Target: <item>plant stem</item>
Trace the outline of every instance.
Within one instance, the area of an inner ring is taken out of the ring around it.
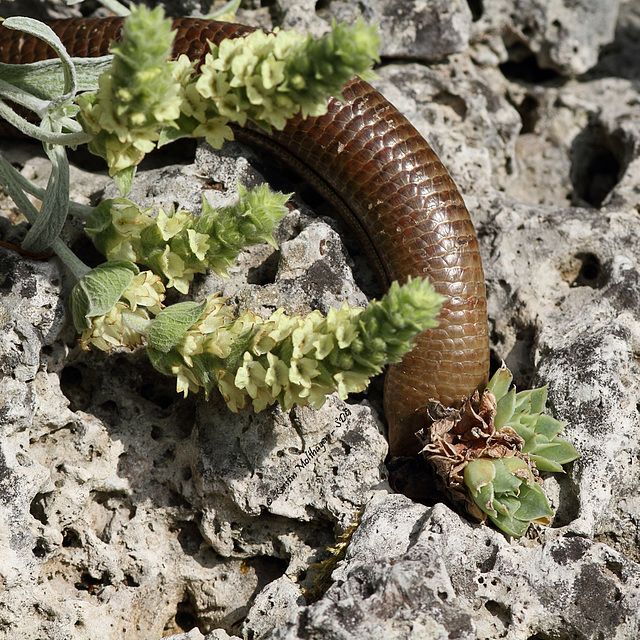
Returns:
[[[116,0],[99,0],[103,6],[119,16],[123,16],[125,17],[130,15],[130,10],[126,7]]]
[[[23,190],[41,200],[43,200],[45,193],[45,189],[35,184],[23,175],[9,163],[6,163],[5,170],[10,171],[15,181]],[[69,213],[82,220],[86,220],[89,214],[93,211],[93,207],[71,201],[69,203]]]
[[[0,99],[0,117],[8,122],[24,134],[40,141],[58,145],[75,146],[86,143],[91,141],[92,136],[82,131],[74,133],[58,133],[47,131],[19,116]]]
[[[70,271],[77,281],[78,281],[91,270],[85,263],[80,260],[60,238],[56,238],[51,245],[52,250],[54,251],[63,262],[66,268]]]
[[[8,194],[14,201],[18,208],[25,216],[32,225],[37,218],[38,212],[26,196],[15,177],[12,166],[0,153],[0,182]]]
[[[0,156],[0,181],[7,192],[30,223],[33,224],[37,218],[39,212],[29,200],[22,189],[19,181],[16,177],[17,172],[4,157],[1,153]],[[64,243],[60,238],[56,238],[51,245],[52,250],[60,257],[66,266],[77,280],[81,278],[90,270]]]

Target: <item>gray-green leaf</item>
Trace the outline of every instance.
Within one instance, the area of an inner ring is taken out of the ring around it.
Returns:
[[[149,333],[149,346],[159,352],[166,353],[179,342],[184,333],[200,319],[206,308],[206,301],[201,303],[189,302],[177,303],[166,308],[156,316]]]
[[[127,261],[112,261],[98,266],[85,275],[72,290],[70,298],[70,307],[74,323],[79,332],[91,327],[90,319],[107,313],[113,308],[139,271],[135,265]]]

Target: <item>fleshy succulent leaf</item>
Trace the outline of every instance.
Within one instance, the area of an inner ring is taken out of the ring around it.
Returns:
[[[535,464],[538,471],[545,472],[552,472],[563,473],[564,471],[561,465],[543,456],[539,456],[534,454],[530,454],[530,458]]]
[[[469,461],[464,471],[465,483],[469,488],[475,503],[497,526],[508,534],[518,536],[523,535],[531,521],[547,521],[552,514],[543,490],[535,481],[528,465],[524,460],[516,456],[499,459],[481,458]],[[478,482],[484,482],[493,476],[492,480],[478,488]],[[492,473],[490,467],[495,471]]]
[[[495,466],[487,458],[480,458],[471,462],[465,467],[464,474],[465,482],[474,495],[483,487],[490,484],[495,477],[496,473]]]
[[[544,436],[550,440],[557,436],[567,424],[557,420],[546,414],[541,414],[537,420],[535,429],[536,433]]]
[[[511,517],[515,517],[515,513],[520,507],[520,503],[517,497],[507,494],[501,495],[499,500],[497,499],[494,500],[494,507],[498,514],[500,514]]]
[[[498,401],[506,394],[510,387],[513,379],[513,376],[509,370],[503,362],[500,368],[493,376],[487,385],[486,389],[494,394],[496,401]]]
[[[496,470],[494,481],[493,479],[494,490],[497,494],[512,492],[517,493],[521,484],[521,479],[515,476],[512,470],[508,469],[508,466],[504,464],[502,460],[499,459],[491,462]],[[527,466],[523,463],[524,468],[528,470]]]
[[[546,387],[516,393],[515,388],[510,388],[512,376],[504,364],[491,380],[481,397],[478,391],[465,400],[461,408],[455,411],[434,407],[432,411],[440,410],[443,417],[417,433],[424,444],[423,455],[432,462],[444,488],[453,500],[462,504],[470,515],[483,521],[487,518],[505,533],[515,536],[523,536],[531,522],[548,524],[552,512],[539,481],[539,471],[563,472],[562,465],[577,458],[578,454],[572,445],[557,436],[565,424],[542,413],[547,397]]]
[[[568,442],[564,440],[555,438],[552,442],[539,444],[533,449],[532,454],[541,457],[547,458],[547,459],[560,464],[565,464],[576,459],[579,455],[573,446]]]
[[[489,515],[489,519],[495,524],[498,529],[509,535],[516,537],[520,537],[525,534],[531,522],[518,519],[501,514],[497,514],[496,516]]]
[[[515,389],[512,389],[500,399],[497,404],[497,410],[494,422],[496,428],[499,429],[503,427],[510,420],[513,415],[516,401],[516,394]]]
[[[528,484],[522,485],[520,489],[520,493],[518,497],[519,507],[515,513],[515,517],[520,520],[527,521],[536,521],[550,518],[553,514],[543,490],[541,486],[534,482]]]

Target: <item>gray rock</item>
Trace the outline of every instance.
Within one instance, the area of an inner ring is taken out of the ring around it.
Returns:
[[[283,575],[289,576],[288,608],[294,612],[301,595],[291,579],[300,576],[334,539],[333,528],[347,528],[374,487],[385,486],[387,442],[372,409],[330,398],[322,411],[297,408],[286,414],[277,409],[257,415],[248,410],[234,416],[219,398],[180,401],[173,390],[174,382],[153,371],[142,353],[106,356],[73,348],[73,332],[60,333],[65,316],[56,262],[27,262],[2,248],[6,266],[2,303],[7,310],[2,345],[6,355],[2,383],[7,391],[4,438],[0,444],[8,485],[6,522],[21,533],[0,552],[0,573],[8,576],[0,610],[1,622],[16,637],[105,637],[155,638],[196,625],[201,631],[238,629],[256,595]],[[221,289],[239,304],[267,314],[283,303],[292,312],[367,301],[352,279],[340,238],[331,226],[294,210],[279,230],[273,285],[247,284],[250,275],[273,255],[262,247],[246,251],[229,281],[211,276],[200,281],[197,296]],[[195,164],[153,170],[141,175],[134,196],[142,206],[176,204],[197,209],[202,191],[212,196],[198,177],[213,172],[223,189],[213,200],[215,205],[233,201],[237,180],[249,188],[259,181],[256,171],[232,149],[213,161],[210,152],[199,152]],[[36,608],[47,613],[21,625],[19,612]],[[267,622],[255,610],[247,624],[265,630]],[[43,362],[42,346],[54,344]],[[319,280],[312,286],[309,271]],[[267,593],[257,602],[268,603]]]
[[[333,575],[335,582],[321,601],[300,610],[298,617],[265,637],[270,639],[327,638],[345,639],[386,637],[424,640],[452,638],[486,640],[497,638],[512,640],[534,637],[600,638],[624,639],[636,637],[640,630],[639,596],[640,566],[604,545],[579,537],[566,537],[533,546],[511,545],[499,534],[485,527],[471,525],[440,504],[432,508],[419,506],[398,495],[379,494],[369,503],[343,562]]]
[[[206,636],[201,633],[198,628],[194,628],[186,633],[176,634],[169,636],[164,636],[172,640],[234,640],[239,637],[234,635],[232,636],[228,635],[223,629],[217,629],[207,634]]]
[[[500,2],[483,3],[478,10],[472,39],[477,47],[479,59],[492,64],[510,62],[515,65],[514,70],[533,56],[538,66],[543,69],[550,69],[562,75],[573,76],[580,75],[595,65],[601,48],[613,41],[619,5],[618,0],[579,0],[573,3],[562,0],[521,0],[515,3],[505,0]]]
[[[270,633],[273,629],[285,624],[289,620],[297,616],[300,606],[305,604],[304,599],[300,592],[300,588],[287,575],[272,582],[258,594],[248,615],[243,624],[243,637],[261,637]]]
[[[640,188],[637,31],[640,20],[637,2],[621,2],[616,41],[597,54],[612,35],[616,3],[486,3],[470,27],[467,5],[403,3],[400,17],[397,3],[319,3],[280,1],[267,18],[322,32],[330,14],[352,19],[358,12],[382,20],[386,55],[440,59],[428,68],[415,63],[381,66],[376,84],[429,138],[462,189],[479,231],[486,273],[493,354],[512,368],[519,388],[548,383],[550,411],[568,424],[565,434],[582,455],[563,475],[543,478],[557,517],[550,528],[534,527],[526,538],[511,542],[492,529],[468,522],[441,503],[431,508],[388,493],[384,463],[386,452],[378,388],[356,403],[330,398],[323,410],[229,414],[219,398],[176,398],[173,381],[156,374],[141,353],[83,354],[77,346],[62,303],[69,282],[54,261],[28,261],[0,248],[0,467],[2,532],[0,539],[0,628],[9,638],[92,638],[154,640],[174,633],[174,638],[466,638],[632,638],[640,635],[638,608],[640,547],[639,440],[638,298],[640,253],[637,195]],[[277,232],[278,249],[257,246],[243,253],[227,280],[210,275],[197,280],[195,296],[221,291],[235,306],[266,314],[283,305],[292,312],[366,302],[360,284],[367,288],[367,275],[358,256],[348,259],[336,225],[316,217],[298,201]],[[141,173],[134,196],[142,205],[175,203],[197,211],[202,193],[219,204],[233,199],[236,180],[249,187],[262,180],[260,159],[236,145],[216,155],[204,146],[183,162]],[[313,584],[315,563],[365,504],[367,509],[328,591],[317,603],[306,603],[301,589]],[[4,146],[26,174],[42,181],[44,163],[12,144]],[[103,196],[104,178],[78,171],[76,199]],[[443,34],[431,53],[415,27],[431,11]],[[540,66],[575,78],[559,83],[546,81]],[[265,22],[265,10],[249,14],[255,3],[245,3],[248,19]],[[71,228],[66,237],[75,243],[81,235]],[[1,207],[14,220],[10,202]]]
[[[435,61],[467,48],[471,30],[471,12],[467,3],[459,0],[441,0],[426,2],[419,0],[402,0],[386,1],[367,0],[357,3],[347,2],[343,0],[332,0],[324,10],[340,21],[352,22],[360,15],[368,24],[378,24],[381,38],[380,54],[387,57],[415,59],[427,61]]]

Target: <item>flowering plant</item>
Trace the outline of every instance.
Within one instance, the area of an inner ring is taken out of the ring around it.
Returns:
[[[166,286],[187,295],[194,275],[211,269],[223,275],[246,245],[274,241],[272,231],[286,212],[287,195],[275,193],[264,185],[248,191],[240,186],[238,203],[215,211],[204,198],[199,215],[183,210],[142,210],[125,197],[104,201],[92,210],[69,203],[68,165],[64,145],[88,142],[91,151],[104,157],[123,196],[130,190],[136,167],[147,152],[176,138],[201,136],[217,148],[232,135],[228,122],[282,128],[293,114],[316,115],[326,112],[328,95],[338,95],[344,82],[357,73],[366,74],[376,57],[377,38],[373,29],[359,22],[349,27],[334,24],[331,33],[317,40],[290,32],[256,33],[212,47],[200,68],[183,56],[170,62],[174,34],[160,9],[138,8],[126,20],[121,43],[113,46],[110,60],[98,60],[102,74],[84,74],[48,27],[28,19],[10,19],[4,25],[36,35],[52,45],[60,57],[56,71],[49,61],[30,66],[33,73],[62,73],[64,95],[33,96],[29,85],[20,83],[8,68],[0,69],[13,83],[10,95],[23,105],[45,115],[39,128],[11,112],[7,119],[23,131],[42,139],[53,163],[53,177],[44,193],[21,176],[5,161],[0,159],[0,178],[33,225],[26,239],[31,249],[53,248],[65,261],[78,281],[71,294],[71,313],[84,349],[94,346],[104,351],[146,345],[151,362],[162,372],[176,376],[178,392],[219,389],[231,409],[237,411],[250,401],[257,412],[276,402],[289,409],[294,403],[322,406],[325,396],[337,390],[341,397],[364,388],[386,363],[398,361],[412,346],[413,337],[435,323],[441,299],[426,280],[408,281],[402,288],[395,283],[385,298],[366,309],[345,306],[326,315],[288,316],[281,309],[266,320],[246,311],[236,318],[224,299],[213,296],[201,302],[184,302],[163,308]],[[108,261],[90,270],[57,237],[69,211],[85,220],[85,230]],[[38,213],[25,196],[25,190],[43,198],[43,209]]]
[[[149,151],[182,137],[202,137],[217,149],[233,135],[229,123],[281,129],[291,116],[316,116],[327,112],[327,95],[339,96],[343,84],[355,74],[367,75],[376,56],[378,40],[374,29],[358,22],[351,26],[333,25],[330,33],[319,39],[282,31],[258,32],[213,46],[200,66],[183,57],[169,61],[173,45],[171,25],[160,9],[149,11],[143,7],[132,11],[124,27],[122,42],[113,47],[111,56],[85,61],[72,59],[50,27],[28,18],[5,19],[4,25],[42,39],[54,49],[59,59],[22,66],[0,65],[0,116],[25,134],[42,141],[53,168],[45,190],[29,182],[0,155],[0,182],[31,223],[22,248],[32,251],[54,250],[77,280],[69,306],[84,349],[95,346],[103,351],[146,345],[151,362],[159,371],[176,377],[178,393],[219,390],[232,412],[251,404],[256,412],[276,403],[288,410],[294,403],[321,407],[327,394],[337,391],[340,397],[365,389],[371,377],[411,349],[414,337],[434,325],[442,300],[425,279],[411,279],[401,286],[394,282],[386,296],[363,309],[345,306],[326,315],[288,316],[281,308],[266,320],[246,311],[236,317],[224,299],[213,295],[202,301],[183,302],[164,308],[165,287],[187,295],[194,275],[211,269],[223,275],[245,246],[273,241],[272,232],[286,212],[287,195],[272,192],[265,185],[249,191],[241,187],[236,205],[215,211],[204,198],[199,215],[183,210],[144,210],[127,198],[138,164]],[[476,517],[490,520],[508,534],[522,536],[531,521],[546,522],[552,513],[538,482],[540,471],[562,471],[562,465],[578,457],[572,446],[557,436],[564,425],[543,413],[547,391],[510,392],[511,376],[503,367],[482,394],[474,394],[458,412],[439,408],[440,418],[421,433],[425,455],[434,463],[446,490]],[[69,201],[69,167],[65,147],[86,143],[93,152],[105,158],[122,196],[90,208]],[[84,221],[86,231],[107,261],[91,270],[58,237],[69,213]],[[32,111],[40,122],[35,125],[5,103],[5,99]],[[25,194],[32,194],[43,201],[38,211]],[[116,0],[101,0],[114,9]]]

